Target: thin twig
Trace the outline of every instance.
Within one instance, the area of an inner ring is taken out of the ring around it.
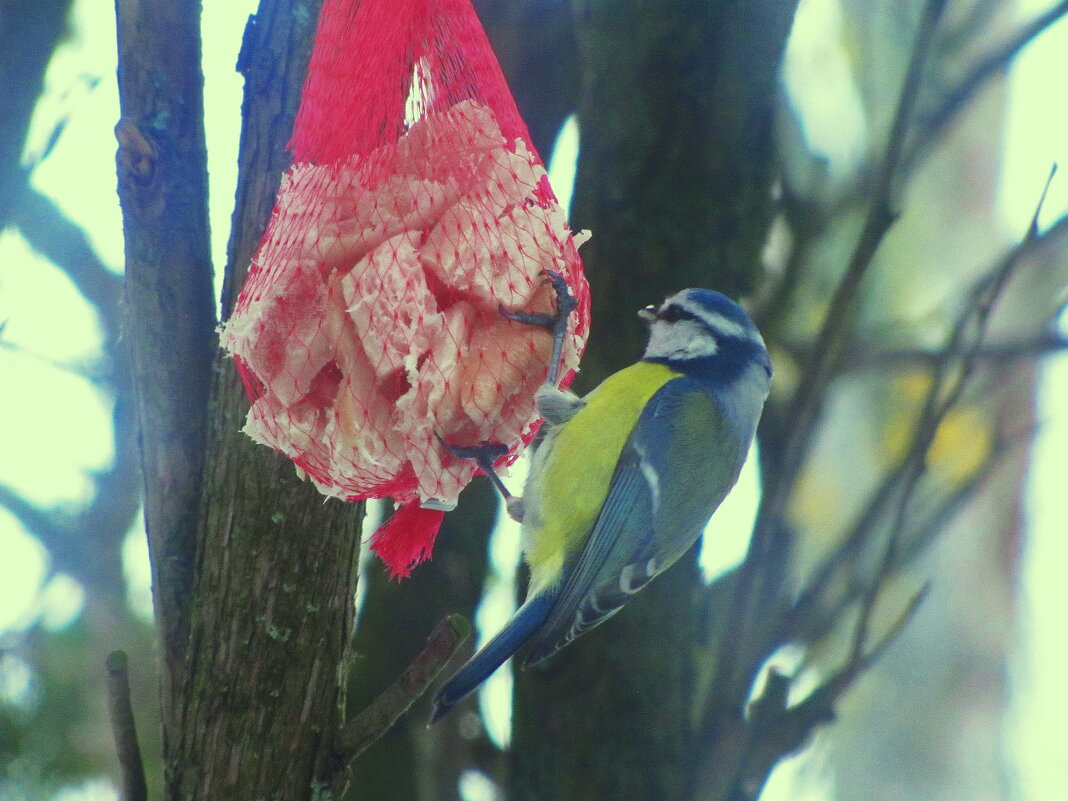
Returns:
[[[761,331],[780,339],[785,317],[785,310],[790,308],[794,296],[802,281],[812,248],[821,235],[825,233],[834,215],[833,210],[825,203],[814,202],[795,193],[785,186],[781,206],[791,239],[790,249],[777,282],[769,293],[760,299],[751,312]]]
[[[930,592],[931,585],[926,581],[909,601],[905,608],[878,643],[871,649],[853,648],[845,665],[807,698],[792,710],[802,719],[810,718],[823,719],[829,714],[833,713],[834,706],[845,690],[852,686],[862,673],[872,667],[904,630],[916,614]],[[857,639],[866,634],[866,629],[862,630],[858,628]],[[806,707],[810,710],[818,710],[815,714],[811,711],[802,712]]]
[[[978,362],[995,366],[1009,364],[1020,360],[1036,358],[1068,349],[1068,338],[1054,331],[1036,336],[983,345],[975,354]],[[852,372],[891,368],[897,366],[932,366],[944,356],[940,350],[917,348],[902,348],[898,349],[852,353],[843,365],[843,372]]]
[[[982,58],[956,86],[946,94],[940,106],[932,111],[922,116],[917,126],[917,131],[910,148],[903,162],[905,174],[909,173],[929,147],[957,117],[982,88],[986,86],[991,79],[1003,74],[1007,66],[1037,37],[1068,13],[1068,0],[1062,1],[1026,24],[1005,42]]]
[[[787,502],[815,431],[824,395],[837,365],[848,321],[852,316],[863,278],[867,274],[878,246],[896,218],[891,204],[908,131],[917,102],[926,66],[947,0],[926,0],[883,156],[874,182],[872,200],[852,255],[836,290],[798,390],[784,417],[790,426],[785,445],[770,474],[770,481],[762,501],[747,557],[741,569],[732,619],[739,622],[728,634],[720,653],[726,655],[717,671],[716,686],[721,687],[728,704],[746,692],[754,665],[763,659],[752,641],[762,616],[760,608],[764,600],[758,579],[765,565],[770,562],[783,529]],[[709,715],[718,716],[718,710],[709,709]]]
[[[804,372],[806,379],[800,385],[786,418],[792,421],[791,434],[776,471],[778,485],[765,514],[780,518],[794,480],[799,471],[815,428],[821,402],[839,356],[847,324],[852,315],[862,282],[885,235],[896,219],[892,201],[909,127],[919,95],[925,68],[947,0],[927,0],[919,26],[916,40],[883,157],[873,185],[873,197],[861,231],[847,267],[830,302],[827,314]]]
[[[396,722],[426,690],[470,634],[471,624],[462,616],[454,614],[442,621],[431,634],[423,650],[398,679],[357,716],[346,724],[337,736],[337,767],[344,768],[370,745],[392,727]]]
[[[899,558],[900,540],[915,489],[925,470],[926,455],[932,442],[928,441],[921,445],[922,455],[907,461],[908,467],[903,479],[903,488],[899,495],[895,518],[886,541],[881,562],[872,580],[862,596],[861,607],[851,651],[850,664],[859,666],[864,663],[868,637],[876,604],[886,582],[896,571]],[[920,598],[919,594],[912,604],[918,605]],[[902,618],[902,624],[911,615],[911,611],[908,616]],[[892,635],[896,636],[897,630]]]
[[[772,770],[784,756],[796,752],[808,741],[817,727],[833,721],[838,703],[845,692],[856,683],[859,677],[876,663],[914,617],[929,591],[929,584],[925,584],[914,596],[880,641],[870,651],[855,647],[843,666],[801,702],[790,708],[785,708],[791,679],[774,671],[770,672],[765,693],[750,705],[743,736],[746,744],[725,797],[729,801],[751,801],[758,798]],[[856,641],[866,639],[866,628],[857,627]]]
[[[833,720],[837,703],[842,694],[853,685],[862,673],[872,666],[913,617],[930,589],[928,581],[910,601],[903,612],[876,646],[869,651],[867,643],[875,606],[885,580],[893,573],[897,559],[898,541],[896,536],[890,536],[877,577],[865,592],[848,659],[843,667],[802,703],[791,709],[786,708],[790,679],[771,670],[764,694],[750,706],[745,735],[745,750],[739,763],[738,773],[727,797],[733,801],[750,801],[757,798],[771,771],[781,758],[801,747],[817,726]],[[908,507],[903,501],[901,509]]]
[[[1021,254],[1039,237],[1037,221],[1056,168],[1050,174],[1025,237],[1003,260],[979,280],[973,288],[934,367],[931,382],[904,458],[885,476],[837,549],[823,564],[798,598],[784,622],[780,637],[797,630],[833,581],[845,560],[851,560],[869,539],[877,521],[883,514],[887,504],[894,498],[898,499],[897,513],[890,534],[891,543],[903,529],[906,511],[929,450],[943,420],[959,400],[978,363],[986,330],[996,304],[1009,280],[1023,261]]]
[[[925,582],[912,598],[881,640],[869,651],[854,648],[846,664],[799,706],[803,706],[811,702],[815,708],[831,710],[834,704],[844,691],[853,684],[860,675],[875,663],[904,630],[913,618],[928,595],[931,587],[930,582]]]
[[[137,736],[131,701],[128,674],[128,657],[124,651],[118,650],[110,653],[106,659],[108,706],[111,725],[113,731],[122,778],[122,801],[147,801],[147,784]]]
[[[868,584],[857,578],[850,579],[833,600],[827,598],[827,590],[841,582],[843,568],[855,559],[866,538],[854,530],[822,564],[815,577],[798,597],[785,616],[778,640],[779,644],[792,641],[807,643],[817,642],[835,627],[847,609],[868,591]],[[1001,462],[1006,451],[1002,448],[995,448],[988,459],[963,483],[940,501],[921,521],[910,527],[909,532],[900,537],[893,567],[896,571],[911,563],[977,493]]]
[[[859,346],[846,352],[837,368],[837,374],[904,363],[917,362],[932,364],[942,357],[943,349],[932,350],[904,348],[881,350]],[[981,361],[995,363],[1042,355],[1047,352],[1061,349],[1061,343],[1068,344],[1068,338],[1062,338],[1051,332],[1031,339],[984,344],[977,355]],[[1061,216],[1037,236],[1025,238],[1013,246],[1016,259],[1049,258],[1048,253],[1052,248],[1058,251],[1068,242],[1068,213]],[[785,342],[780,338],[776,343],[797,362],[802,363],[813,358],[813,346]],[[914,319],[889,321],[884,327],[888,331],[895,331],[916,324]],[[1063,307],[1050,315],[1051,319],[1058,317]],[[938,312],[939,319],[944,315]]]
[[[894,496],[898,497],[897,513],[891,530],[888,548],[893,546],[902,531],[912,493],[923,469],[924,461],[941,423],[958,401],[976,366],[987,327],[997,302],[1009,280],[1022,261],[1021,254],[1039,235],[1037,221],[1056,168],[1050,174],[1025,237],[1000,263],[977,283],[954,327],[940,359],[936,363],[930,386],[915,428],[912,442],[903,461],[886,476],[843,542],[823,565],[798,599],[786,620],[782,636],[797,630],[806,615],[812,611],[846,558],[850,558],[865,542],[887,503]],[[874,584],[877,590],[878,576]]]
[[[1050,186],[1058,168],[1053,165],[1034,212],[1030,225],[1020,245],[1012,250],[994,272],[981,280],[972,292],[972,302],[968,303],[947,348],[948,359],[936,367],[932,388],[921,414],[921,425],[926,424],[928,431],[917,431],[931,440],[941,421],[960,398],[975,368],[992,314],[1009,281],[1023,262],[1021,254],[1025,246],[1029,245],[1040,237],[1038,221]],[[959,368],[940,400],[937,390],[951,367],[950,360],[959,349],[961,353]]]

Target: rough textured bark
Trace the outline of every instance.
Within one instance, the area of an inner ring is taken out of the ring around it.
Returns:
[[[595,293],[591,347],[583,363],[583,386],[588,388],[641,353],[645,332],[631,324],[634,312],[666,292],[697,285],[713,286],[734,298],[752,293],[760,273],[759,255],[772,214],[771,189],[773,153],[771,133],[780,61],[796,5],[795,0],[764,0],[760,3],[679,1],[664,5],[594,2],[574,6],[581,59],[581,155],[572,216],[574,227],[594,230],[594,237],[582,252]]]
[[[239,431],[248,404],[231,362],[217,354],[212,389],[204,491],[198,517],[196,570],[181,708],[177,712],[169,792],[174,797],[307,799],[320,792],[339,793],[345,775],[332,764],[332,738],[342,714],[345,666],[349,660],[362,505],[328,502],[297,475],[288,460],[253,443]],[[264,2],[248,26],[239,67],[247,79],[237,198],[223,308],[230,308],[265,224],[282,170],[289,164],[284,149],[291,130],[317,18],[318,3]]]
[[[200,66],[199,3],[187,1],[162,5],[117,1],[121,121],[117,125],[119,193],[124,215],[127,325],[142,442],[146,524],[152,556],[154,601],[164,654],[163,713],[169,718],[174,706],[173,690],[180,684],[188,626],[188,601],[193,579],[197,502],[203,465],[204,426],[212,359],[214,317],[207,203],[207,179]]]
[[[641,307],[686,286],[708,286],[736,296],[753,290],[760,268],[759,253],[771,220],[772,139],[770,135],[779,66],[796,2],[661,3],[593,2],[574,6],[582,63],[582,90],[578,115],[582,133],[580,162],[572,216],[573,226],[595,232],[582,251],[594,296],[593,329],[578,386],[583,391],[640,356],[646,335],[634,316]],[[681,798],[692,781],[697,757],[689,732],[695,666],[688,660],[700,635],[700,580],[694,559],[689,557],[643,592],[623,613],[563,651],[546,669],[518,676],[514,727],[512,792],[515,798]],[[590,765],[611,765],[611,770],[591,771]]]
[[[170,313],[184,296],[202,316],[204,276],[187,251],[160,249],[175,242],[174,206],[203,178],[199,152],[188,143],[159,147],[185,114],[160,114],[157,100],[175,87],[148,68],[149,82],[127,75],[138,113],[124,111],[122,166],[134,265],[133,302],[150,290],[156,298],[134,312],[134,323],[146,332],[137,374],[150,400],[158,380],[183,401],[161,408],[162,424],[145,428],[158,580],[162,581],[164,653],[177,701],[168,708],[168,798],[309,798],[343,791],[343,774],[333,738],[342,717],[358,553],[359,507],[324,501],[282,459],[238,433],[247,405],[231,364],[205,350],[190,319]],[[573,223],[596,232],[584,253],[595,296],[594,332],[579,391],[638,357],[645,338],[633,312],[681,286],[703,285],[742,295],[757,285],[762,248],[772,216],[773,145],[771,135],[779,64],[796,5],[792,0],[677,2],[665,6],[596,0],[574,4],[573,17],[582,64],[576,102],[584,139]],[[717,704],[714,726],[700,708],[712,672],[704,646],[737,620],[708,612],[730,608],[704,590],[692,556],[644,592],[625,612],[517,682],[510,791],[516,799],[754,798],[774,763],[804,742],[814,723],[829,719],[834,702],[775,741],[741,715],[748,684]],[[230,308],[271,207],[303,75],[316,13],[298,0],[266,0],[247,33],[240,67],[248,80],[238,202],[223,306]],[[437,618],[433,606],[474,608],[481,568],[471,529],[484,529],[491,506],[468,496],[472,511],[449,519],[460,533],[443,532],[437,560],[401,587],[378,581],[370,588],[363,629],[368,657],[352,677],[353,709],[387,684]],[[410,719],[366,755],[358,781],[360,798],[452,798],[466,724],[462,714],[428,734],[418,707]],[[532,91],[532,54],[570,40],[557,7],[545,38],[521,34],[550,4],[535,2],[509,9],[485,0],[479,6],[502,16],[503,60],[543,155],[573,100],[569,92]],[[174,481],[161,454],[200,435],[205,442],[204,480]],[[169,25],[174,44],[132,48],[143,61],[170,58],[170,49],[191,45],[187,26]],[[175,376],[195,368],[213,376],[210,399],[199,380],[176,387]],[[193,180],[155,187],[169,177],[171,160],[180,161]],[[194,13],[191,3],[164,12],[130,2],[135,14]],[[779,633],[780,610],[768,607],[769,629]],[[176,335],[160,348],[160,320]],[[786,711],[788,679],[773,713]],[[196,104],[196,79],[184,86]],[[754,649],[747,656],[760,663],[767,654]],[[730,593],[730,578],[711,591]]]
[[[142,4],[119,2],[121,79],[123,90],[120,161],[137,376],[142,397],[148,517],[167,676],[165,747],[168,798],[309,798],[318,792],[339,792],[345,776],[331,758],[344,695],[343,666],[348,663],[362,506],[325,501],[282,457],[254,444],[239,431],[248,404],[232,366],[214,344],[207,238],[196,3]],[[319,8],[316,2],[264,2],[247,29],[240,66],[247,79],[239,181],[224,308],[229,308],[266,221],[281,172],[289,162],[284,151],[297,105]]]

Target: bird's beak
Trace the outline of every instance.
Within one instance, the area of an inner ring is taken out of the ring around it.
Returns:
[[[649,305],[642,309],[637,314],[640,319],[647,324],[651,324],[656,318],[656,312],[657,308],[653,305]]]

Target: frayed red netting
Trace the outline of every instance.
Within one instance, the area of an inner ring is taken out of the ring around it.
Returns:
[[[560,272],[580,304],[570,321],[561,363],[565,386],[577,367],[588,329],[589,296],[576,247],[585,239],[572,234],[469,0],[325,0],[292,141],[294,164],[282,179],[273,214],[232,315],[222,331],[222,344],[233,354],[253,404],[244,431],[290,457],[324,494],[349,500],[390,496],[405,508],[371,542],[395,574],[405,574],[430,552],[441,516],[427,511],[451,508],[478,468],[443,449],[438,437],[455,446],[497,441],[517,452],[535,431],[534,392],[546,376],[552,346],[548,330],[506,319],[499,309],[552,313],[554,295],[542,271]]]

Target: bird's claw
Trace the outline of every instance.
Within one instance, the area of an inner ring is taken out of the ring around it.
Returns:
[[[514,497],[503,484],[494,467],[494,463],[509,452],[509,448],[501,443],[483,442],[474,446],[458,446],[447,443],[440,435],[436,435],[443,448],[455,457],[463,459],[473,459],[482,471],[491,481],[501,494],[507,503]]]
[[[546,276],[547,282],[552,285],[556,295],[556,310],[553,314],[543,313],[509,311],[502,306],[498,307],[501,314],[511,320],[544,328],[553,334],[553,348],[548,383],[555,384],[559,368],[559,363],[570,315],[578,306],[578,301],[571,293],[564,276],[552,270],[543,270],[542,274]]]
[[[562,317],[566,320],[567,316],[578,307],[578,301],[570,292],[568,285],[565,279],[561,274],[551,270],[542,270],[544,274],[556,293],[557,305],[557,317]]]
[[[472,446],[460,446],[447,443],[439,434],[438,439],[442,446],[451,454],[457,458],[466,459],[473,459],[481,465],[484,461],[491,465],[503,456],[508,453],[509,448],[501,443],[485,442]]]
[[[570,292],[567,282],[561,274],[550,270],[543,270],[542,274],[546,276],[546,281],[553,286],[556,296],[556,313],[546,313],[511,311],[502,306],[498,307],[500,313],[507,318],[514,321],[544,328],[555,334],[566,329],[567,320],[571,312],[577,308],[578,302]]]

